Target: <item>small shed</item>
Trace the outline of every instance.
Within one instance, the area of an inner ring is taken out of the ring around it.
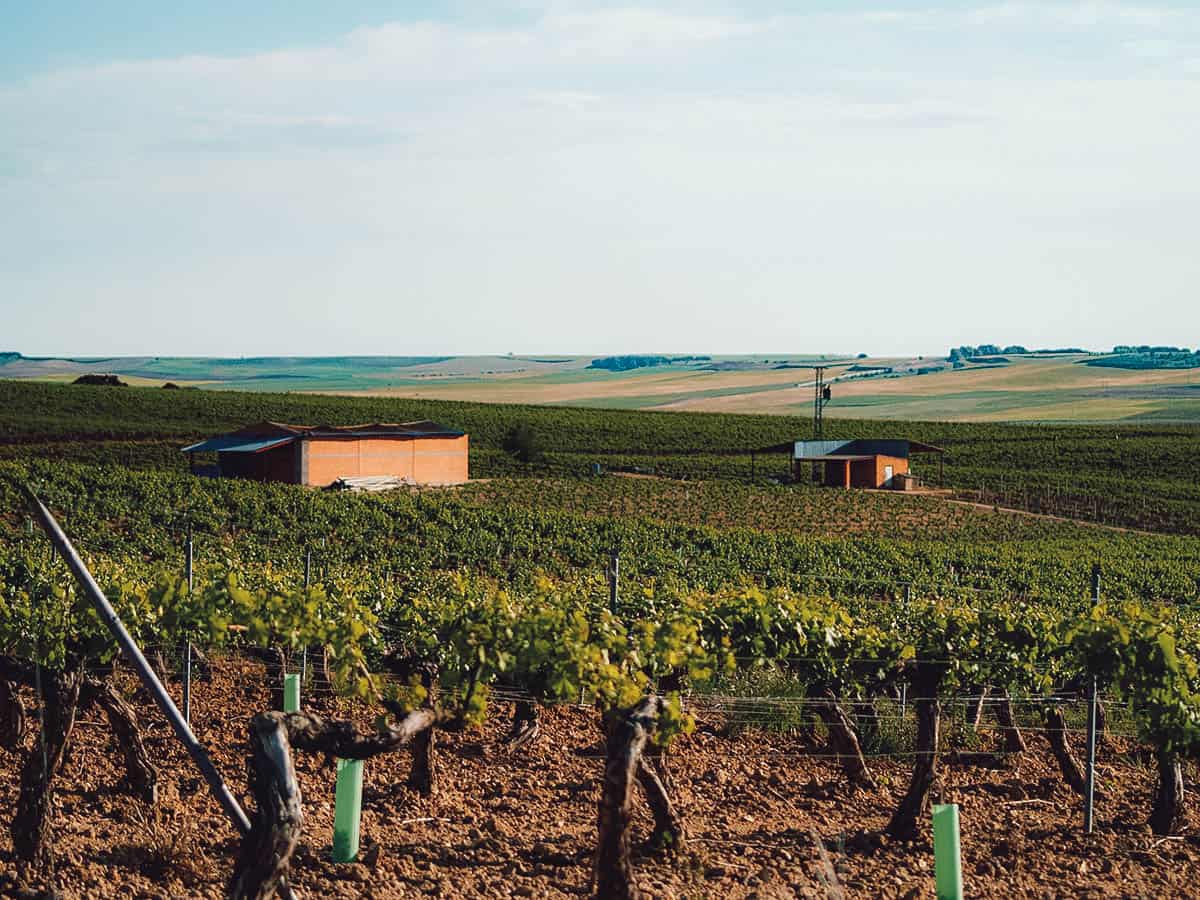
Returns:
[[[794,473],[798,479],[805,464],[820,463],[824,468],[823,483],[829,486],[864,488],[877,488],[900,489],[903,483],[901,476],[909,474],[909,460],[911,455],[921,453],[944,453],[941,448],[913,441],[892,439],[857,439],[847,440],[795,441],[792,456]]]
[[[182,448],[194,462],[196,453],[216,453],[220,476],[326,487],[343,478],[390,476],[412,484],[451,485],[468,481],[468,435],[430,421],[400,423],[378,423],[350,426],[312,426],[262,422]]]

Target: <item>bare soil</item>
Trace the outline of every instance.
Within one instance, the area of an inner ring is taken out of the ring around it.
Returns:
[[[511,707],[500,702],[482,731],[438,735],[439,794],[425,799],[404,788],[410,759],[407,750],[365,764],[362,862],[344,866],[331,863],[334,770],[322,759],[303,755],[297,761],[307,818],[290,877],[299,897],[587,897],[602,765],[599,723],[592,710],[564,707],[545,711],[540,740],[509,755],[500,745]],[[789,735],[750,730],[726,736],[722,719],[701,715],[698,730],[671,748],[672,789],[690,829],[690,846],[673,858],[652,857],[640,848],[652,825],[642,803],[634,821],[639,880],[648,896],[744,898],[825,897],[814,840],[824,842],[840,883],[849,897],[930,897],[934,889],[932,852],[928,832],[918,843],[895,843],[880,833],[907,783],[909,765],[904,758],[870,760],[881,787],[851,795],[823,748]],[[1154,780],[1138,749],[1115,738],[1101,755],[1098,833],[1083,835],[1079,799],[1062,782],[1040,735],[1030,734],[1030,750],[1008,770],[945,764],[940,800],[960,804],[965,895],[972,897],[1184,897],[1200,891],[1200,849],[1194,812],[1182,838],[1156,839],[1145,826]],[[163,769],[157,815],[118,792],[119,757],[102,719],[88,712],[78,724],[75,746],[57,786],[54,881],[63,897],[221,897],[238,846],[235,834],[160,716],[139,696],[137,702],[153,755]],[[238,660],[218,662],[214,682],[194,684],[193,711],[197,732],[246,809],[245,747],[249,717],[267,708],[269,693],[259,666]],[[17,877],[8,830],[21,760],[35,745],[29,733],[20,755],[0,750],[0,808],[6,812],[0,835],[0,896],[32,896]],[[342,702],[317,693],[307,696],[313,708],[330,713]]]

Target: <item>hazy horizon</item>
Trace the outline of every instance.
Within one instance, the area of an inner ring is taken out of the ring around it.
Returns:
[[[689,349],[679,350],[644,349],[578,352],[569,351],[491,352],[436,352],[415,354],[397,353],[285,353],[208,354],[134,353],[110,354],[86,353],[29,353],[13,348],[0,348],[0,353],[18,353],[23,359],[98,361],[109,359],[186,359],[231,361],[265,359],[332,359],[347,358],[370,359],[398,358],[403,359],[440,359],[492,357],[501,358],[528,359],[532,357],[574,359],[631,356],[708,356],[716,358],[757,357],[853,359],[863,353],[872,359],[887,358],[944,357],[956,346],[975,346],[985,342],[961,342],[945,348],[914,352],[878,353],[867,351],[847,351],[763,350],[747,352],[727,352]],[[1025,349],[1030,352],[1047,350],[1078,349],[1084,352],[1099,354],[1111,353],[1113,348],[1090,348],[1074,344],[1054,347],[1026,344]]]

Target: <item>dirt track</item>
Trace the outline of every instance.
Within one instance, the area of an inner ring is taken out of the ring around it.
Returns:
[[[1162,532],[1155,532],[1108,524],[1085,519],[1070,518],[1046,513],[1039,513],[1017,508],[1006,507],[974,501],[953,499],[946,498],[946,502],[952,504],[985,511],[992,511],[1026,517],[1089,527],[1116,532],[1154,536],[1162,534]]]
[[[440,794],[424,799],[403,788],[410,758],[405,751],[366,763],[363,828],[365,864],[331,864],[333,772],[317,758],[302,756],[297,765],[305,799],[305,830],[294,861],[292,882],[300,897],[587,896],[601,768],[598,724],[592,711],[564,707],[546,713],[540,742],[510,756],[498,748],[508,710],[502,703],[483,732],[439,736]],[[639,879],[650,897],[822,897],[812,834],[825,842],[848,897],[925,897],[933,895],[932,854],[928,841],[897,845],[879,834],[908,780],[905,760],[871,760],[882,787],[849,797],[831,763],[797,737],[759,732],[722,736],[720,719],[701,717],[700,729],[671,749],[674,787],[691,832],[690,849],[673,861],[638,856]],[[1099,805],[1099,833],[1089,839],[1080,833],[1079,801],[1061,782],[1040,737],[1029,735],[1031,749],[1012,771],[946,766],[942,800],[960,803],[967,897],[1193,896],[1200,873],[1200,843],[1195,836],[1160,841],[1144,828],[1152,782],[1148,769],[1110,751],[1102,755],[1102,786],[1110,792]],[[163,765],[160,825],[113,789],[119,778],[110,737],[92,713],[79,724],[77,748],[67,763],[57,800],[56,880],[65,897],[220,897],[237,848],[234,835],[164,724],[150,725],[151,751]],[[243,736],[250,712],[265,708],[267,694],[253,665],[223,665],[214,683],[196,686],[197,730],[235,791],[245,804]],[[0,803],[6,822],[0,834],[0,894],[19,896],[7,826],[15,800],[18,756],[0,750]],[[637,841],[649,836],[650,819],[641,808],[635,820]],[[175,834],[183,836],[176,852],[167,848]],[[141,705],[146,722],[159,722]]]

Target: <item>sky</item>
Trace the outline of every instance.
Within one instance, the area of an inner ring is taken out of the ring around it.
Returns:
[[[1200,345],[1200,4],[1101,2],[695,2],[640,5],[576,2],[211,2],[189,3],[0,1],[0,349],[35,355],[270,355],[701,352],[709,353],[936,352],[965,342],[1106,348],[1118,343]]]

